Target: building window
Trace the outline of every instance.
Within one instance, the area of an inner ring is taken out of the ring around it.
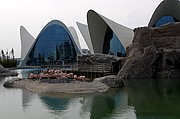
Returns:
[[[169,16],[165,16],[161,17],[155,24],[154,27],[161,27],[161,25],[169,23],[178,22],[178,21],[175,17]]]
[[[113,33],[113,37],[110,42],[110,49],[108,54],[116,55],[117,56],[121,57],[122,56],[126,56],[126,52],[125,49],[118,38],[115,34],[116,33]]]
[[[108,54],[117,56],[121,57],[122,56],[126,56],[126,52],[125,49],[122,44],[118,38],[109,26],[106,31],[104,40],[103,49],[103,54]]]
[[[26,64],[26,65],[31,66],[48,65],[52,65],[65,63],[69,63],[75,61],[76,57],[76,53],[74,45],[73,45],[71,37],[69,35],[65,29],[59,25],[55,24],[53,24],[45,29],[37,38],[37,39],[29,55],[29,59]]]

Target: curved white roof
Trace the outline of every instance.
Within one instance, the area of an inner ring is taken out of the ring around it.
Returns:
[[[94,52],[91,40],[89,33],[89,30],[87,25],[77,22],[76,22],[79,29],[87,45],[89,49],[91,54],[95,53]]]
[[[35,38],[22,26],[20,27],[20,31],[21,45],[21,61],[23,61],[25,58],[28,52],[32,45],[35,40]],[[21,65],[22,62],[18,65],[22,66]]]
[[[103,46],[105,33],[108,26],[111,28],[118,38],[124,47],[127,47],[130,43],[131,45],[134,35],[134,34],[133,30],[129,28],[119,24],[99,14],[92,10],[89,10],[87,15],[87,19],[88,23],[89,32],[91,39],[93,47],[94,52],[97,53],[102,53]]]
[[[71,26],[67,28],[69,29],[69,30],[78,48],[82,55],[81,45],[80,47],[80,45],[77,33],[75,29],[73,29],[75,28]]]
[[[161,17],[166,16],[171,16],[175,17],[179,22],[180,20],[180,13],[179,15],[180,9],[180,1],[178,0],[165,0],[161,2],[156,9],[153,14],[148,25],[150,27],[152,27]]]

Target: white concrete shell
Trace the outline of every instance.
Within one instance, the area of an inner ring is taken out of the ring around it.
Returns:
[[[26,56],[28,53],[28,52],[35,40],[35,39],[22,25],[20,28],[20,32],[21,46],[21,57],[20,63],[19,66],[21,66],[23,62],[21,62],[22,61],[24,61]]]
[[[92,10],[89,10],[87,16],[87,20],[88,24],[89,32],[91,39],[94,52],[95,53],[102,53],[103,48],[104,38],[106,31],[107,27],[109,26],[113,31],[116,35],[124,47],[126,47],[130,44],[132,43],[133,38],[134,34],[133,30],[129,28],[119,24],[99,14]]]
[[[180,20],[180,13],[179,15],[180,11],[180,1],[178,0],[165,0],[161,2],[156,9],[153,14],[148,25],[150,27],[154,26],[155,24],[161,17],[166,16],[172,16],[178,20],[179,22]]]
[[[79,49],[81,54],[82,54],[81,46],[80,45],[77,33],[75,29],[73,29],[75,28],[71,26],[69,27],[68,28],[72,36],[73,37],[76,44],[78,48]]]
[[[76,22],[79,29],[88,47],[91,54],[94,54],[94,52],[91,40],[89,33],[89,30],[87,25],[77,22]]]

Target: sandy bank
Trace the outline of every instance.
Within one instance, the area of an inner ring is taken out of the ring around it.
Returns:
[[[82,82],[64,83],[57,83],[53,84],[49,83],[42,83],[39,81],[35,81],[27,79],[20,80],[16,79],[12,79],[14,80],[10,80],[4,83],[4,87],[20,88],[24,88],[37,93],[90,93],[99,92],[103,92],[107,91],[109,87],[106,85],[102,83],[98,82]]]

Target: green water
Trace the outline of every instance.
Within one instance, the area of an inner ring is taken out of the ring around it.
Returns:
[[[101,93],[78,95],[56,94],[40,95],[26,90],[18,89],[7,89],[2,86],[5,81],[13,78],[11,76],[6,78],[0,78],[0,119],[180,119],[180,79],[160,79],[152,80],[154,79],[138,80],[131,80],[126,82],[126,86],[122,89],[112,89],[105,93]],[[19,77],[26,77],[30,70],[18,70]]]
[[[128,94],[128,105],[135,107],[135,112],[138,119],[180,119],[180,79],[157,79],[155,80],[144,80],[132,81],[132,80],[128,82],[127,92]]]

